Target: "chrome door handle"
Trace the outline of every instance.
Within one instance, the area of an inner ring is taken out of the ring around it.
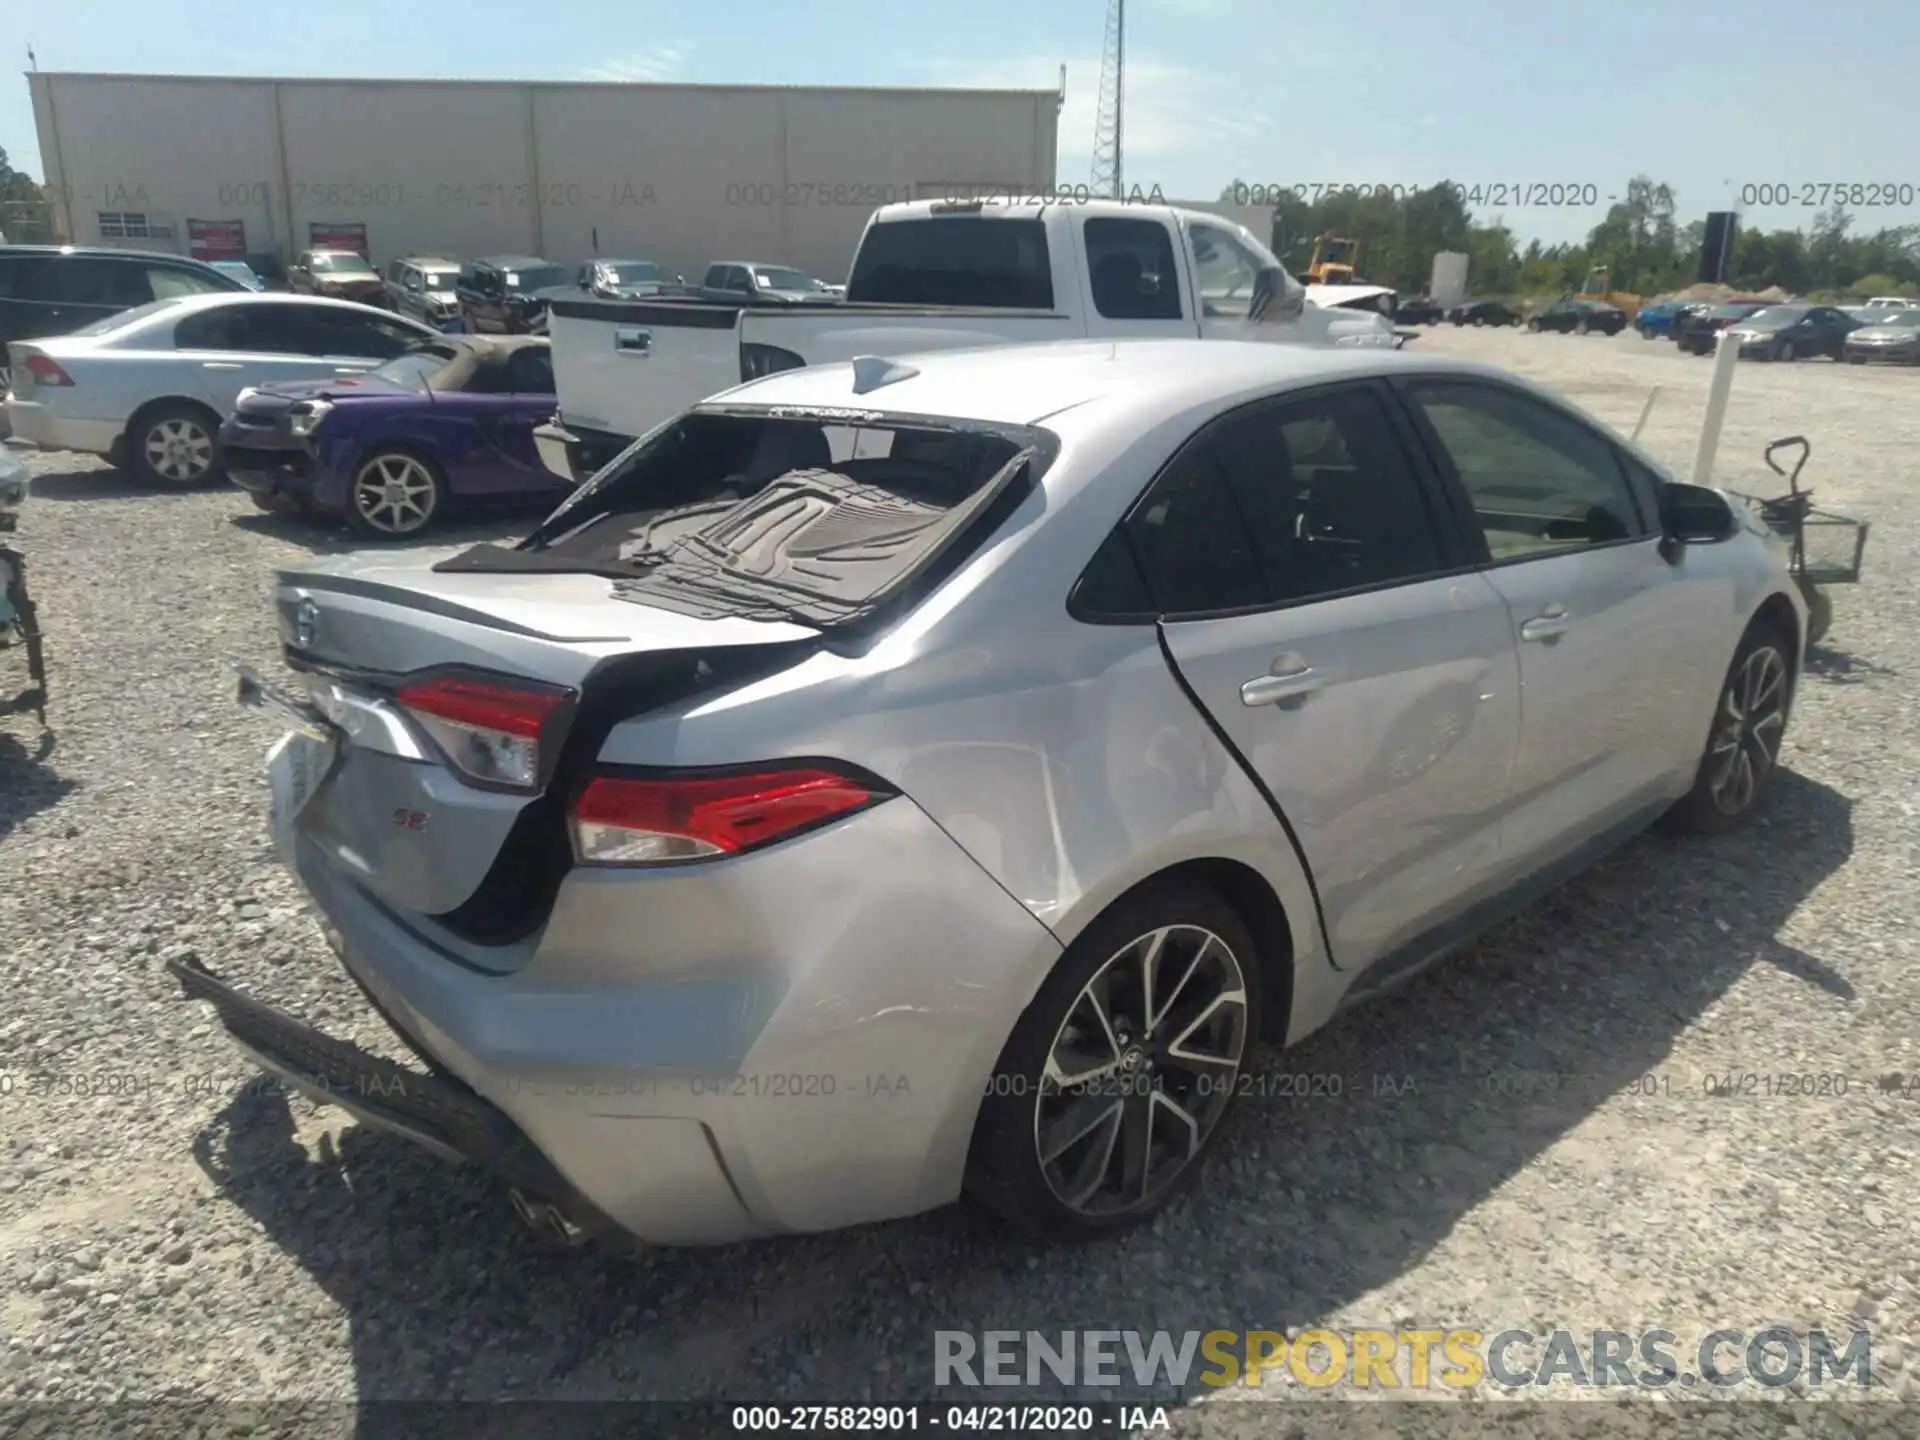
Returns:
[[[1544,642],[1556,639],[1568,629],[1569,619],[1565,606],[1552,604],[1547,606],[1536,616],[1523,623],[1520,629],[1520,639],[1525,642]]]
[[[241,363],[235,362],[202,362],[202,368],[213,371],[238,371],[243,368]]]
[[[1242,684],[1240,691],[1243,704],[1249,707],[1256,707],[1310,694],[1322,687],[1323,677],[1297,657],[1289,655],[1278,658],[1267,675],[1255,677]]]

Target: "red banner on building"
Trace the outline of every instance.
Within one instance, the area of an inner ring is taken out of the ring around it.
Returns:
[[[244,222],[237,220],[206,221],[189,219],[187,223],[190,243],[190,253],[193,258],[205,261],[245,259],[246,251]]]
[[[363,222],[312,222],[309,226],[310,248],[353,251],[365,258],[369,255],[366,226]]]

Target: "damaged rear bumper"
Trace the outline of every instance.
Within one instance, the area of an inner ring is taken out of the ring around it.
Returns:
[[[257,1065],[313,1101],[337,1106],[362,1123],[400,1135],[450,1162],[475,1164],[512,1187],[514,1207],[526,1222],[574,1242],[614,1232],[618,1227],[580,1194],[503,1112],[437,1066],[428,1074],[396,1063],[314,1029],[232,987],[194,958],[166,962],[188,999],[210,1002],[233,1043]]]

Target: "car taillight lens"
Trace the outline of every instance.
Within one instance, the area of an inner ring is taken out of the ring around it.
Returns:
[[[572,819],[576,857],[585,865],[644,866],[734,854],[765,845],[878,803],[895,793],[870,782],[816,765],[758,769],[746,773],[636,778],[603,775],[592,780],[574,804]]]
[[[545,779],[543,746],[556,746],[560,739],[556,722],[574,701],[571,692],[463,677],[439,676],[405,684],[397,694],[398,703],[420,722],[461,777],[478,784],[536,791]]]
[[[37,386],[74,386],[74,380],[57,362],[43,355],[30,355],[25,360],[24,367],[34,378]]]
[[[806,363],[802,356],[780,347],[748,342],[741,347],[740,375],[743,383],[794,368],[804,368]]]

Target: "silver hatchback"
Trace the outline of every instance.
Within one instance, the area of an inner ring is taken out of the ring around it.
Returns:
[[[1800,666],[1806,613],[1765,527],[1719,493],[1673,483],[1650,458],[1565,403],[1501,371],[1404,353],[1124,340],[866,360],[781,373],[706,401],[631,447],[518,546],[481,545],[443,559],[351,558],[281,575],[277,602],[291,680],[242,684],[295,719],[272,756],[275,831],[346,967],[423,1064],[402,1068],[323,1035],[188,961],[173,968],[258,1061],[304,1091],[504,1177],[523,1215],[574,1236],[611,1226],[656,1243],[710,1243],[904,1216],[968,1195],[1039,1234],[1112,1231],[1152,1214],[1192,1178],[1249,1079],[1257,1041],[1291,1043],[1437,957],[1657,819],[1717,831],[1748,819],[1774,766]]]

